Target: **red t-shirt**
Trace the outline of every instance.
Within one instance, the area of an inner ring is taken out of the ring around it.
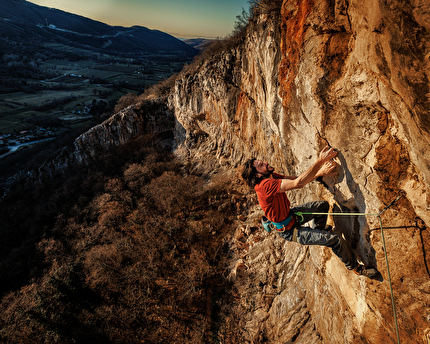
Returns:
[[[257,194],[259,203],[265,214],[268,219],[273,222],[281,222],[287,218],[289,213],[290,207],[290,202],[284,192],[279,193],[281,182],[284,176],[274,173],[273,174],[273,179],[271,178],[265,179],[255,186],[255,190]]]

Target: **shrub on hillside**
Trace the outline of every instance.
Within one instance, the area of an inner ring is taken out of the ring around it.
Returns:
[[[279,20],[283,1],[281,0],[253,0],[249,2],[250,6],[248,11],[243,8],[241,15],[236,16],[236,19],[233,31],[226,37],[222,39],[218,39],[210,43],[200,54],[196,56],[191,64],[187,66],[185,66],[181,73],[187,73],[193,70],[202,63],[238,46],[244,39],[251,22],[255,21],[256,17],[262,14],[273,16],[277,20]]]
[[[150,99],[155,98],[162,97],[168,94],[174,85],[176,80],[177,79],[179,74],[177,73],[172,75],[168,78],[163,80],[156,84],[146,89],[142,95],[142,99]]]
[[[136,143],[107,157],[101,157],[102,162],[87,175],[75,175],[60,185],[44,185],[39,191],[17,196],[15,205],[8,208],[9,217],[25,209],[26,217],[34,219],[34,207],[44,214],[39,223],[25,222],[26,232],[16,220],[14,230],[22,236],[24,250],[13,248],[2,247],[3,262],[7,262],[9,270],[21,271],[23,262],[27,262],[28,278],[23,274],[16,279],[17,285],[3,285],[0,341],[34,343],[59,341],[63,343],[81,342],[85,340],[121,343],[144,342],[197,343],[206,342],[222,332],[224,340],[236,336],[234,326],[225,327],[222,320],[229,316],[230,287],[223,274],[227,267],[221,251],[223,233],[229,232],[226,220],[230,207],[221,213],[211,207],[208,201],[209,197],[221,199],[228,186],[224,183],[217,183],[209,188],[201,177],[181,175],[179,165],[166,153],[150,151]],[[108,169],[102,164],[116,161],[115,169]],[[3,271],[1,278],[7,278],[8,271]],[[130,155],[125,160],[124,151]],[[50,211],[44,210],[48,203]]]
[[[280,14],[283,1],[284,0],[252,0],[248,3],[250,3],[250,10],[253,16],[259,15],[261,14],[265,14],[267,15],[275,13],[276,14]]]
[[[136,104],[138,101],[138,95],[134,93],[127,93],[127,94],[121,97],[118,101],[116,105],[115,104],[114,112],[117,113],[122,110],[128,107],[128,106]]]

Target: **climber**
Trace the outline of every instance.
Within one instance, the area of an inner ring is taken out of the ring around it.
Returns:
[[[331,226],[326,226],[327,215],[303,215],[303,221],[299,222],[294,212],[309,213],[327,213],[330,205],[325,201],[316,201],[303,204],[292,208],[285,192],[290,190],[302,188],[316,178],[335,175],[336,162],[332,160],[337,154],[336,150],[327,146],[320,153],[315,163],[307,170],[298,177],[281,175],[274,172],[274,168],[267,163],[253,158],[246,162],[241,176],[249,186],[254,188],[257,194],[259,203],[265,214],[264,220],[269,219],[270,227],[276,229],[281,237],[289,241],[294,241],[304,245],[317,245],[330,247],[333,251],[342,261],[348,269],[353,271],[357,274],[373,278],[378,274],[377,269],[369,268],[358,262],[354,253],[346,241],[331,230]],[[301,225],[313,220],[313,228],[303,226]]]

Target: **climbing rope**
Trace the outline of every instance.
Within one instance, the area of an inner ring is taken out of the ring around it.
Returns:
[[[400,344],[399,330],[398,325],[396,309],[394,300],[394,296],[391,278],[389,266],[386,246],[381,215],[388,209],[393,205],[403,196],[404,196],[404,192],[402,191],[399,196],[386,206],[383,210],[378,213],[330,213],[308,212],[296,212],[295,214],[301,219],[300,222],[304,221],[303,215],[323,215],[346,216],[377,216],[379,220],[381,230],[381,234],[387,269],[391,296],[392,305],[396,331],[397,339],[398,344]]]
[[[397,318],[396,309],[394,300],[394,296],[391,279],[389,266],[388,261],[387,251],[386,248],[384,235],[381,217],[382,216],[378,216],[380,224],[381,230],[381,234],[383,242],[384,251],[387,268],[391,297],[393,312],[395,323],[396,332],[398,344],[400,344],[399,332]]]

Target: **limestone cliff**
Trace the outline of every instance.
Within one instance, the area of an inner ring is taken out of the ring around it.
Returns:
[[[163,146],[171,150],[173,142],[173,131],[175,127],[175,118],[162,99],[157,99],[149,102],[145,102],[131,106],[114,115],[102,123],[85,132],[76,139],[71,147],[66,147],[56,154],[54,158],[48,160],[36,170],[16,175],[14,180],[24,178],[28,181],[41,182],[60,175],[66,171],[72,169],[81,168],[89,165],[98,159],[103,158],[103,154],[134,139],[138,135],[142,135],[149,144]]]
[[[155,142],[165,139],[174,130],[175,152],[192,170],[210,173],[224,169],[239,171],[242,163],[252,156],[268,160],[280,173],[296,175],[307,169],[316,158],[319,151],[328,144],[338,149],[338,176],[324,180],[325,186],[316,182],[288,195],[293,204],[325,198],[337,212],[378,213],[403,190],[405,195],[382,216],[401,343],[430,343],[430,211],[430,121],[428,116],[430,79],[430,3],[424,0],[403,1],[397,0],[284,0],[280,13],[258,14],[251,22],[242,43],[180,75],[166,105],[159,100],[128,108],[78,138],[72,150],[65,150],[55,160],[48,162],[30,176],[36,180],[52,177],[69,167],[85,165],[105,151],[143,134]],[[377,266],[383,277],[382,281],[369,280],[350,273],[330,250],[318,247],[306,247],[286,242],[274,233],[268,234],[258,227],[261,213],[252,190],[240,189],[246,194],[239,198],[239,210],[246,209],[230,244],[237,254],[230,276],[233,282],[243,286],[236,307],[243,306],[243,326],[249,342],[290,343],[397,343],[397,338],[379,221],[376,216],[332,217],[336,230],[344,235],[365,263]]]
[[[395,0],[284,0],[280,16],[260,14],[251,24],[243,43],[219,57],[202,63],[196,71],[184,74],[177,82],[168,103],[178,120],[176,132],[177,152],[195,170],[207,171],[215,166],[236,167],[251,156],[267,159],[280,173],[300,174],[315,160],[319,151],[328,144],[338,149],[338,177],[325,179],[326,188],[315,182],[300,191],[288,194],[294,204],[317,199],[327,199],[336,211],[378,213],[404,189],[404,196],[382,215],[401,343],[430,343],[430,234],[428,230],[430,223],[430,123],[429,119],[430,35],[430,2],[422,0],[406,2]],[[248,214],[248,218],[237,230],[247,232],[235,246],[242,247],[232,278],[254,278],[255,296],[251,303],[250,293],[242,295],[241,302],[250,304],[244,321],[249,340],[253,342],[290,343],[397,343],[387,270],[377,216],[333,217],[336,230],[343,233],[365,263],[376,265],[384,279],[380,282],[352,275],[329,250],[315,247],[307,248],[283,241],[274,233],[269,234],[252,228],[258,226],[259,207],[253,207]]]

